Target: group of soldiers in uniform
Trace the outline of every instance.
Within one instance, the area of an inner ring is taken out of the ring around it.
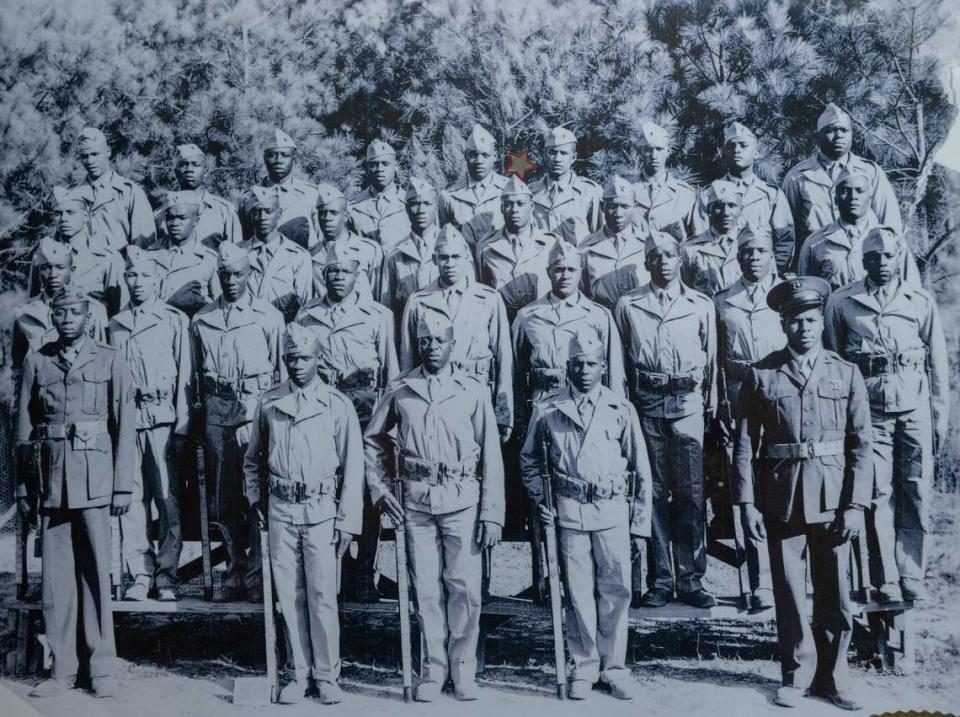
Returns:
[[[399,186],[395,148],[377,139],[366,150],[367,187],[351,200],[335,185],[295,178],[297,144],[279,128],[262,146],[266,177],[242,194],[239,209],[205,189],[206,156],[195,144],[176,147],[176,187],[155,214],[140,186],[113,171],[104,133],[88,127],[76,142],[86,181],[54,191],[56,231],[34,251],[30,300],[16,312],[13,355],[20,377],[18,435],[21,510],[42,520],[43,604],[54,672],[33,694],[52,695],[77,684],[109,697],[115,651],[109,595],[110,514],[120,515],[128,600],[176,600],[184,481],[194,441],[204,446],[209,516],[229,554],[222,584],[228,599],[262,600],[258,530],[265,523],[292,673],[279,701],[297,702],[314,687],[324,703],[339,702],[338,560],[343,557],[342,600],[377,601],[376,560],[382,513],[404,527],[421,641],[417,700],[434,700],[449,677],[458,699],[476,699],[476,655],[484,576],[503,531],[530,526],[536,587],[543,599],[540,526],[556,526],[567,601],[567,648],[573,663],[569,696],[585,700],[599,680],[618,699],[637,696],[626,661],[628,607],[661,607],[675,600],[706,609],[717,603],[706,587],[704,436],[718,435],[730,461],[730,498],[743,515],[753,610],[775,606],[783,679],[776,702],[793,707],[805,691],[852,710],[846,663],[852,620],[846,581],[851,539],[865,529],[877,600],[923,600],[927,514],[935,448],[942,444],[947,418],[946,349],[937,310],[903,237],[897,200],[880,166],[851,153],[851,118],[830,104],[817,122],[817,153],[789,171],[780,189],[754,174],[758,138],[738,121],[726,126],[721,149],[727,173],[699,191],[667,169],[671,136],[653,122],[642,125],[640,177],[612,176],[601,186],[573,172],[578,138],[564,126],[545,134],[543,178],[529,183],[496,172],[498,148],[492,134],[475,124],[466,140],[464,175],[441,192],[418,176]],[[805,615],[805,556],[813,564],[813,627]],[[646,553],[646,590],[639,582]]]

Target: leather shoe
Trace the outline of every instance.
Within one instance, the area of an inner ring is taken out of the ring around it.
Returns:
[[[922,580],[915,578],[902,578],[901,583],[902,595],[905,600],[916,602],[924,602],[929,600],[929,594]]]
[[[116,694],[117,688],[114,678],[107,676],[101,677],[93,677],[91,680],[91,686],[90,691],[98,698],[111,698]]]
[[[678,594],[678,600],[683,603],[697,608],[708,609],[716,606],[717,602],[713,595],[702,588],[695,590]]]
[[[616,698],[622,700],[631,700],[636,698],[638,694],[637,684],[630,678],[625,678],[609,683],[611,695]]]
[[[454,686],[454,692],[456,699],[463,701],[473,701],[479,699],[479,689],[476,682],[472,681],[456,684]]]
[[[672,600],[672,593],[664,588],[658,588],[654,587],[647,591],[641,598],[640,603],[640,607],[657,608],[662,607]]]
[[[816,697],[827,701],[839,708],[848,711],[856,711],[861,709],[860,705],[847,696],[838,692],[826,693],[816,692],[812,690],[807,693],[812,697]]]
[[[293,681],[284,686],[281,690],[277,700],[281,704],[297,704],[304,698],[307,686],[304,682]]]
[[[574,700],[587,700],[592,694],[593,684],[587,680],[573,680],[570,684],[568,691],[568,698]]]
[[[875,589],[875,596],[877,601],[883,603],[895,603],[903,601],[903,594],[899,584],[895,582],[888,582]]]
[[[440,696],[441,690],[439,683],[432,681],[428,681],[422,682],[417,686],[415,693],[415,701],[422,702],[431,702],[435,700]]]
[[[29,697],[55,697],[62,694],[72,688],[72,681],[62,680],[52,678],[43,681],[34,686],[29,693]]]
[[[124,591],[123,599],[127,601],[145,601],[148,597],[150,588],[149,583],[139,580],[139,579]]]
[[[761,611],[774,607],[773,593],[771,589],[765,588],[759,588],[750,594],[750,608],[754,611]]]
[[[337,682],[325,681],[318,681],[317,686],[320,702],[323,704],[336,704],[342,701],[343,693]]]
[[[780,706],[792,708],[798,706],[803,695],[802,689],[796,687],[787,685],[783,685],[777,689],[774,699],[774,703]]]
[[[174,602],[178,600],[176,589],[171,587],[162,587],[157,589],[157,597],[158,601],[167,602]]]

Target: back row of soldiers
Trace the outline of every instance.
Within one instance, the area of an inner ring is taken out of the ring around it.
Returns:
[[[867,383],[873,429],[873,500],[868,502],[871,573],[880,599],[923,598],[924,532],[934,444],[945,434],[947,386],[944,340],[934,302],[919,286],[919,274],[901,235],[897,202],[880,167],[850,153],[850,119],[831,104],[818,121],[819,153],[790,171],[781,191],[753,175],[757,138],[739,122],[726,128],[723,154],[729,173],[699,193],[666,170],[670,137],[656,124],[643,127],[644,173],[635,184],[615,175],[602,187],[571,172],[577,139],[563,127],[546,137],[547,175],[531,185],[495,173],[496,148],[492,135],[475,125],[467,141],[465,176],[442,192],[416,177],[400,192],[393,148],[375,140],[365,155],[370,186],[350,203],[334,185],[315,186],[291,176],[297,147],[283,131],[273,131],[263,152],[268,177],[244,194],[240,213],[202,188],[205,157],[194,144],[177,147],[179,191],[170,192],[155,224],[141,188],[111,171],[105,137],[97,130],[84,130],[78,147],[89,181],[56,193],[58,233],[37,247],[32,282],[38,297],[17,313],[14,354],[19,366],[29,351],[54,351],[70,376],[51,309],[58,294],[62,310],[86,296],[89,336],[110,341],[132,373],[109,388],[114,411],[123,405],[115,392],[128,391],[135,409],[136,457],[116,472],[136,472],[114,493],[134,493],[123,519],[125,562],[134,580],[125,597],[174,599],[180,547],[179,478],[186,435],[205,437],[211,512],[229,553],[225,585],[231,597],[259,598],[258,551],[244,552],[257,526],[252,514],[298,528],[287,537],[302,552],[276,574],[284,612],[295,610],[301,590],[325,627],[302,632],[294,652],[296,693],[308,673],[336,698],[336,643],[329,587],[298,583],[296,563],[308,561],[306,540],[337,544],[340,555],[358,535],[357,563],[347,572],[345,593],[359,600],[377,600],[374,575],[381,510],[406,523],[424,640],[421,697],[459,664],[458,696],[474,696],[470,659],[479,617],[479,554],[498,542],[504,521],[503,493],[516,521],[526,492],[544,521],[537,484],[541,438],[549,439],[571,610],[569,646],[576,668],[570,696],[584,697],[600,676],[618,696],[632,696],[624,676],[626,609],[630,600],[654,608],[676,599],[704,608],[716,604],[701,582],[706,568],[703,439],[708,429],[729,436],[744,417],[737,398],[753,364],[788,343],[781,303],[767,298],[779,274],[793,268],[825,279],[836,291],[827,309],[827,345],[858,365]],[[345,417],[332,432],[341,465],[310,472],[320,455],[302,431],[275,446],[267,403],[298,423],[348,399],[357,428]],[[754,513],[747,509],[752,608],[771,604],[771,569]],[[28,358],[21,394],[21,443],[37,441],[36,396],[51,401]],[[821,389],[819,408],[803,407],[802,425],[840,423],[842,388]],[[630,536],[636,551],[650,537],[646,593],[631,587]],[[366,490],[355,488],[359,469],[345,458],[366,428]],[[447,641],[428,616],[445,614],[438,594],[441,573],[447,590],[446,621],[463,639]],[[290,363],[313,365],[330,392],[302,398],[313,376]],[[465,413],[460,401],[477,384],[490,396]],[[77,505],[44,489],[44,508],[74,509]],[[335,518],[333,539],[308,535],[308,528]],[[156,547],[146,537],[152,510],[161,520]],[[341,496],[337,511],[309,505],[332,493]],[[407,486],[399,502],[390,491],[391,472]],[[449,484],[480,477],[478,492]],[[792,411],[787,393],[763,396]],[[594,594],[616,606],[597,615]],[[84,431],[59,421],[73,443]],[[821,515],[832,514],[837,502],[828,496]],[[328,581],[330,561],[313,563]],[[783,651],[797,647],[781,634]]]

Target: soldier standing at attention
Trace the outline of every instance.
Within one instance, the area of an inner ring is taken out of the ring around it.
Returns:
[[[949,418],[949,370],[944,334],[934,297],[926,291],[908,286],[897,273],[904,248],[901,237],[888,228],[875,228],[868,234],[863,247],[863,260],[866,277],[835,292],[827,303],[824,343],[858,366],[864,378],[871,409],[874,480],[873,495],[866,522],[871,578],[881,601],[924,600],[928,595],[923,583],[927,556],[925,537],[929,524],[929,496],[933,477],[934,457],[944,444]]]
[[[283,359],[290,378],[261,396],[251,424],[251,434],[243,465],[246,493],[260,522],[267,523],[271,565],[295,678],[282,689],[277,700],[283,705],[302,701],[311,678],[315,681],[322,704],[337,704],[343,697],[337,681],[340,673],[340,631],[337,601],[337,558],[343,555],[360,529],[364,483],[362,439],[359,424],[349,400],[317,377],[319,343],[310,330],[293,323],[284,330]]]
[[[353,255],[344,252],[342,247],[335,244],[325,260],[324,276],[326,284],[326,295],[305,305],[297,316],[296,322],[310,329],[318,340],[320,377],[330,386],[340,391],[352,404],[358,417],[361,430],[365,429],[384,389],[398,374],[394,332],[395,321],[389,309],[371,299],[368,293],[355,290],[359,267]],[[380,528],[380,515],[365,494],[363,502],[363,521],[356,559],[345,555],[343,567],[343,595],[367,603],[379,601],[375,578]]]
[[[653,474],[652,537],[648,553],[647,591],[639,601],[643,607],[661,607],[676,597],[683,602],[699,608],[713,607],[717,601],[700,583],[706,569],[705,530],[705,502],[703,453],[705,422],[716,414],[716,317],[711,299],[681,283],[679,276],[679,243],[672,234],[653,230],[646,240],[646,263],[652,282],[620,299],[614,315],[625,344],[631,399],[638,411]]]
[[[715,180],[703,194],[703,200],[707,206],[710,226],[708,230],[684,243],[682,247],[681,278],[685,284],[712,298],[720,291],[736,281],[741,276],[737,257],[737,237],[741,224],[740,193],[736,185],[724,180]]]
[[[538,402],[520,459],[524,484],[540,520],[548,524],[559,522],[559,542],[570,606],[567,616],[567,643],[574,665],[569,693],[570,699],[586,700],[598,679],[607,685],[616,699],[632,699],[637,696],[637,687],[626,664],[628,613],[631,597],[631,538],[640,539],[651,536],[651,472],[636,412],[627,399],[602,384],[607,346],[588,332],[570,339],[568,354],[569,384]],[[556,496],[554,505],[545,505],[541,476],[548,473]],[[549,465],[542,466],[543,443],[547,446]]]
[[[455,342],[453,325],[436,313],[417,324],[417,341],[422,364],[394,381],[372,417],[364,437],[367,482],[374,504],[405,525],[410,572],[421,635],[421,665],[415,699],[426,702],[436,699],[448,675],[453,680],[457,700],[474,700],[479,697],[475,679],[481,605],[482,553],[499,543],[504,517],[504,475],[496,420],[486,387],[472,377],[454,371],[449,359]],[[400,501],[392,494],[395,479],[401,481]],[[392,475],[389,467],[395,463],[397,473]]]
[[[534,222],[542,229],[557,234],[575,246],[602,226],[603,220],[600,209],[601,187],[591,180],[576,174],[573,170],[576,153],[577,138],[571,131],[563,127],[556,127],[547,133],[544,139],[546,174],[541,178],[531,183],[530,188],[533,195]]]
[[[109,571],[111,550],[110,514],[121,515],[129,509],[133,486],[135,427],[132,381],[128,367],[119,352],[87,336],[89,296],[69,285],[58,292],[50,305],[58,338],[26,356],[19,388],[17,435],[18,464],[17,507],[29,522],[39,513],[42,533],[42,601],[46,636],[53,660],[52,677],[38,684],[29,694],[36,697],[54,697],[73,687],[75,680],[89,678],[89,684],[77,684],[101,698],[111,697],[116,689],[112,676],[116,666]]]
[[[400,241],[408,236],[411,229],[402,193],[396,181],[397,164],[395,150],[388,144],[380,140],[374,140],[368,145],[365,160],[367,187],[349,202],[350,225],[353,231],[379,244],[384,254],[389,255]]]
[[[218,275],[223,294],[198,312],[191,322],[206,451],[210,521],[218,527],[228,553],[227,571],[223,583],[228,599],[238,599],[245,585],[250,602],[262,599],[259,577],[260,550],[251,551],[248,571],[245,553],[248,542],[257,531],[256,521],[251,518],[245,525],[246,503],[243,493],[243,458],[250,436],[250,424],[257,401],[264,392],[286,378],[281,356],[281,341],[284,324],[283,316],[270,304],[254,297],[248,288],[250,265],[248,252],[237,245],[223,242],[219,248]]]
[[[754,540],[768,540],[775,602],[782,680],[775,698],[776,705],[798,707],[805,690],[847,711],[860,709],[850,697],[847,655],[853,628],[848,580],[850,541],[863,529],[864,509],[870,505],[873,481],[869,406],[866,388],[857,368],[822,346],[823,304],[830,287],[822,278],[804,277],[779,283],[768,293],[768,305],[780,314],[788,345],[754,364],[743,383],[735,443],[732,487],[734,503],[741,504],[745,532]],[[813,624],[807,622],[806,558],[810,561],[813,595]]]
[[[144,600],[153,588],[161,601],[176,601],[177,574],[182,544],[180,517],[180,482],[177,468],[182,464],[190,418],[188,387],[192,382],[193,369],[188,317],[182,312],[159,300],[157,293],[162,268],[156,262],[157,252],[146,252],[132,245],[125,249],[125,278],[130,294],[130,305],[111,319],[109,330],[110,343],[124,356],[133,376],[136,417],[136,470],[131,508],[121,519],[124,559],[135,578],[134,584],[126,591],[125,600]],[[150,543],[148,529],[153,519],[151,506],[155,507],[159,524],[156,549]]]

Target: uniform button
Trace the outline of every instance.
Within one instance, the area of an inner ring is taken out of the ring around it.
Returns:
[[[810,421],[804,421],[802,424],[803,426],[808,427],[812,424],[811,423]]]

